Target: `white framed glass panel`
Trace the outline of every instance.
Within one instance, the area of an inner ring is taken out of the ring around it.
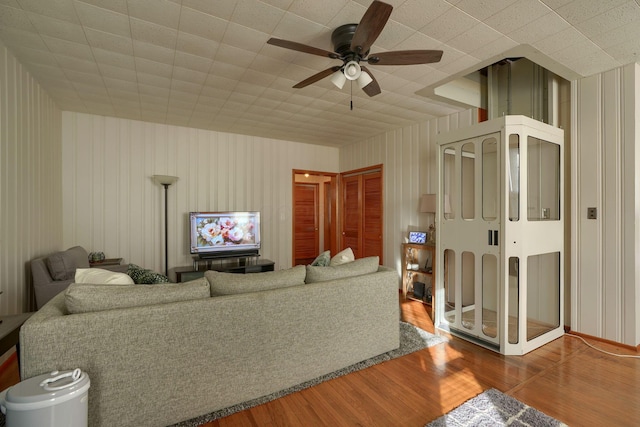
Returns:
[[[527,216],[529,221],[537,221],[560,220],[560,145],[530,136],[527,138],[528,162],[528,184],[528,202]]]
[[[464,251],[461,255],[461,263],[462,305],[462,324],[464,328],[472,330],[475,328],[475,254],[472,252]]]
[[[443,185],[443,200],[449,200],[451,205],[442,210],[444,220],[455,218],[455,191],[456,185],[455,162],[456,149],[452,148],[445,148],[443,154],[443,163],[442,161],[443,169],[442,173]]]
[[[444,282],[444,320],[451,324],[455,324],[456,320],[455,303],[455,298],[456,294],[455,289],[455,252],[447,248],[444,252],[444,272],[443,276]]]
[[[499,283],[498,276],[498,261],[496,256],[492,254],[484,254],[482,257],[482,330],[485,335],[493,338],[497,337],[498,331],[498,320],[499,300],[498,287]]]
[[[509,264],[508,289],[507,313],[508,317],[508,342],[512,344],[517,344],[519,341],[519,302],[520,286],[519,263],[519,257],[509,257]]]
[[[527,260],[527,340],[531,340],[543,334],[560,326],[560,252],[554,252],[545,254],[529,256]]]
[[[508,144],[509,144],[507,161],[508,163],[507,168],[508,180],[507,184],[509,188],[509,221],[519,221],[520,217],[520,149],[519,134],[510,134]]]
[[[499,170],[498,165],[498,150],[497,139],[493,137],[482,140],[482,215],[484,220],[489,221],[494,221],[498,215],[499,186],[498,175]]]
[[[475,143],[469,142],[463,145],[461,149],[461,193],[461,214],[463,219],[475,219],[475,162],[476,158],[475,153]]]

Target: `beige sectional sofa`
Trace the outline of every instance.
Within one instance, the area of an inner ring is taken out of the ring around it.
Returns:
[[[21,329],[21,376],[25,379],[55,370],[80,368],[88,373],[91,383],[89,394],[89,426],[166,426],[290,387],[393,349],[399,346],[398,276],[394,270],[379,266],[376,256],[332,267],[299,266],[288,270],[242,275],[208,272],[203,279],[181,284],[139,285],[73,284],[63,293],[56,296],[30,318]]]

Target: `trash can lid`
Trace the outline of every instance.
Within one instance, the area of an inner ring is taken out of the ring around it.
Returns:
[[[90,381],[88,375],[79,369],[65,371],[55,371],[28,379],[17,384],[7,390],[4,403],[7,409],[21,410],[34,409],[55,405],[75,398],[86,393],[90,386]]]

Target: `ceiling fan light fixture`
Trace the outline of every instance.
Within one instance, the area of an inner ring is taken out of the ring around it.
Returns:
[[[343,70],[339,70],[332,74],[331,79],[330,79],[333,84],[340,89],[342,89],[346,81],[346,78],[342,71]]]
[[[361,74],[357,81],[359,88],[361,89],[365,87],[373,81],[372,77],[366,72],[361,72]]]
[[[342,65],[333,66],[317,73],[293,86],[297,89],[302,88],[326,78],[330,76],[333,84],[341,90],[347,79],[351,81],[357,81],[359,87],[370,97],[381,93],[380,87],[373,74],[365,67],[359,66],[362,61],[370,65],[405,65],[426,64],[440,61],[443,53],[441,50],[409,50],[387,51],[369,55],[370,49],[386,25],[394,7],[380,0],[373,0],[362,17],[359,23],[344,24],[334,29],[331,35],[331,43],[334,48],[333,52],[296,42],[271,37],[266,43],[296,51],[333,59],[338,59],[342,61]]]
[[[358,62],[354,61],[350,61],[345,64],[344,69],[344,76],[349,80],[356,80],[361,76],[362,72],[361,68]]]

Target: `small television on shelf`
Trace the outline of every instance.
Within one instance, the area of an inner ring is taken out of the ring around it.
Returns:
[[[260,212],[190,212],[189,216],[190,238],[190,253],[201,258],[208,258],[254,256],[258,255],[261,243],[260,236]]]

